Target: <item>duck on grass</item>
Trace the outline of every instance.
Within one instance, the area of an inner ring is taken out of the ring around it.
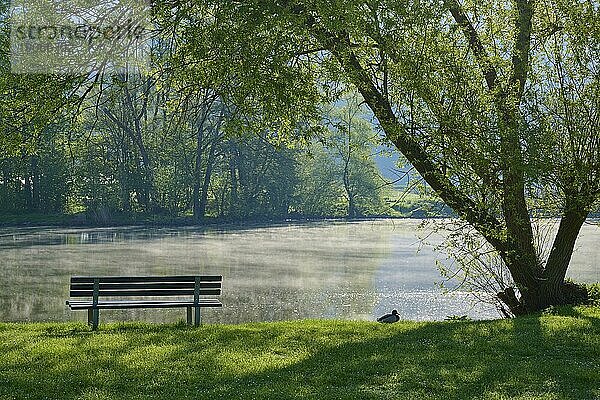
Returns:
[[[399,321],[400,319],[399,315],[397,311],[398,310],[393,310],[390,314],[386,314],[378,318],[377,321],[381,323],[394,323]]]

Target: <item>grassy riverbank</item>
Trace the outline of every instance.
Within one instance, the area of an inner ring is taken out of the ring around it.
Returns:
[[[408,322],[386,325],[364,322],[310,321],[237,325],[210,325],[195,329],[177,325],[147,325],[143,324],[103,325],[99,332],[92,333],[82,324],[0,324],[0,399],[183,399],[187,398],[260,399],[383,399],[387,398],[408,399],[471,398],[490,399],[600,399],[600,307],[577,307],[560,309],[559,315],[546,315],[496,321],[422,323]]]

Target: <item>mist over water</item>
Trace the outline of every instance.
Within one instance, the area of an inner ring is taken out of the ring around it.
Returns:
[[[434,260],[446,258],[431,247],[421,245],[417,239],[419,220],[377,220],[354,222],[320,222],[274,226],[219,229],[211,228],[107,228],[81,229],[25,228],[0,229],[0,321],[65,321],[86,319],[86,312],[72,312],[65,306],[71,275],[151,275],[220,274],[224,276],[222,301],[223,309],[203,309],[203,321],[207,323],[228,323],[323,318],[372,320],[395,307],[405,320],[441,320],[450,315],[467,315],[476,319],[498,318],[497,310],[483,305],[473,306],[465,293],[443,294],[435,283],[441,280]],[[600,228],[585,224],[578,242],[569,275],[576,280],[587,282],[600,281]],[[159,322],[174,322],[185,318],[185,309],[102,311],[101,321],[141,320]],[[427,241],[432,244],[439,243],[440,237],[430,236]]]

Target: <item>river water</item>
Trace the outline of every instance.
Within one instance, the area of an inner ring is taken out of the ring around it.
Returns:
[[[442,281],[434,260],[446,258],[429,245],[422,245],[417,237],[424,235],[417,220],[378,220],[354,222],[320,222],[257,227],[203,228],[47,228],[0,228],[0,321],[64,321],[85,319],[86,312],[72,312],[65,306],[71,275],[152,275],[219,274],[224,276],[222,301],[223,309],[203,309],[203,321],[209,323],[228,323],[319,318],[372,320],[396,308],[405,320],[441,320],[450,315],[466,315],[477,319],[498,318],[496,310],[489,306],[472,305],[466,293],[443,294],[435,283]],[[578,281],[593,282],[600,281],[600,227],[586,224],[579,239],[569,275]],[[140,320],[158,322],[175,322],[185,317],[184,309],[102,311],[102,321]],[[439,243],[440,237],[430,236],[428,243]]]

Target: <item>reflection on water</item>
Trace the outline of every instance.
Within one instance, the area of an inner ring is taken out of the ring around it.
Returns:
[[[36,228],[0,229],[0,321],[83,320],[86,312],[70,312],[64,304],[68,294],[69,276],[74,275],[133,275],[220,274],[224,275],[223,309],[203,309],[203,320],[210,323],[283,320],[305,318],[372,319],[396,307],[404,319],[423,320],[440,320],[448,315],[467,314],[473,318],[496,318],[496,311],[482,306],[472,308],[465,294],[442,295],[434,284],[439,279],[434,259],[442,257],[429,247],[419,248],[416,232],[418,220],[381,220],[355,222],[326,222],[225,230],[184,228],[170,229],[135,228],[71,229]],[[581,251],[574,256],[571,276],[578,280],[592,282],[600,280],[600,272],[595,263],[600,257],[599,228],[587,225],[578,243]],[[101,312],[101,319],[114,321],[136,319],[161,322],[184,319],[185,310],[127,310]]]

